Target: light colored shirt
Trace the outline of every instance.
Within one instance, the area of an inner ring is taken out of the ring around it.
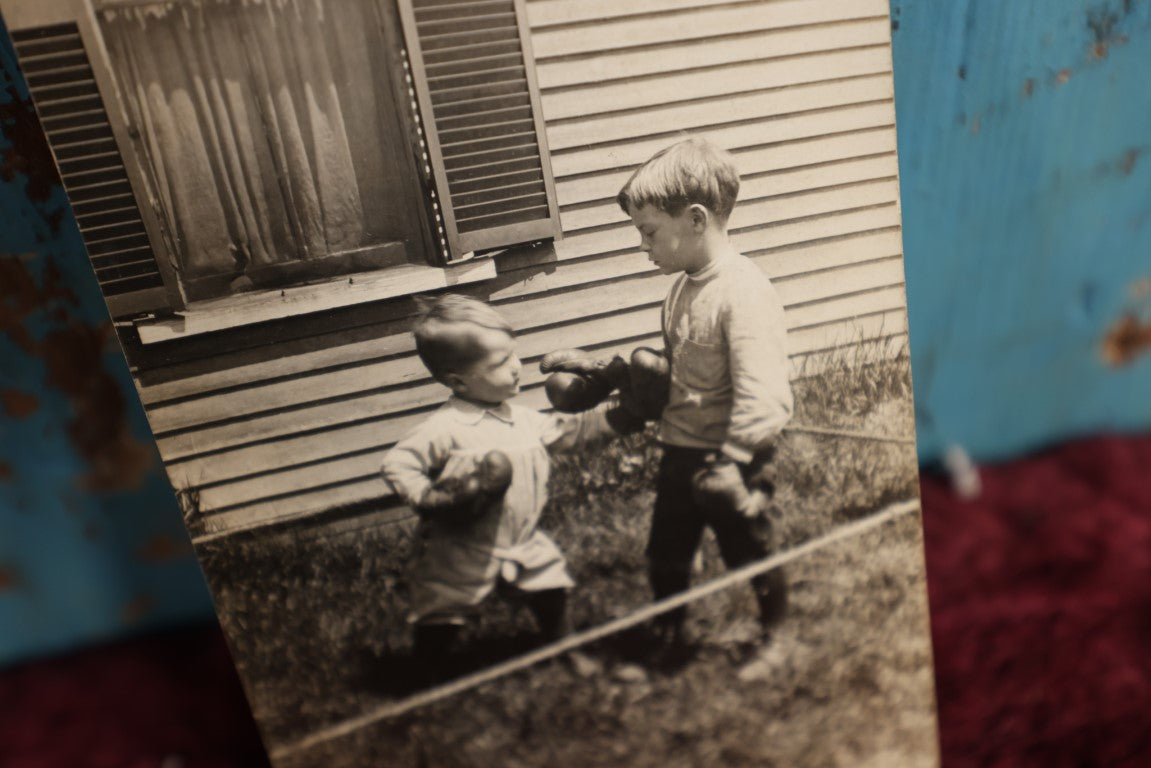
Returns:
[[[670,445],[719,450],[736,461],[748,462],[757,451],[768,446],[791,417],[793,406],[783,307],[773,286],[763,272],[745,256],[733,254],[720,257],[700,272],[679,276],[664,303],[661,318],[666,351],[671,362],[670,396],[659,426],[660,441]]]
[[[579,414],[545,414],[510,403],[488,408],[453,396],[432,416],[387,452],[382,463],[382,475],[390,487],[413,508],[437,478],[470,475],[487,451],[500,450],[509,458],[513,475],[505,496],[471,525],[450,525],[431,519],[420,520],[421,551],[413,575],[411,621],[453,620],[485,599],[500,578],[527,591],[573,586],[561,551],[537,526],[547,495],[551,451],[567,450],[612,433],[602,409]]]

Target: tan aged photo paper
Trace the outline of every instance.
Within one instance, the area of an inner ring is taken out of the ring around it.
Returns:
[[[277,768],[393,766],[752,766],[888,768],[937,766],[938,754],[908,343],[888,3],[878,0],[0,0],[3,16],[272,762]]]

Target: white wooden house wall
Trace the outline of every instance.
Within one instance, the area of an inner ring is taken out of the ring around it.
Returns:
[[[546,406],[535,360],[556,347],[578,346],[606,351],[658,344],[658,307],[671,279],[657,274],[637,247],[638,238],[613,198],[635,165],[690,130],[734,151],[745,180],[732,222],[734,242],[770,275],[786,304],[794,374],[818,364],[820,356],[865,340],[906,337],[888,8],[886,0],[631,0],[528,0],[528,14],[564,234],[552,253],[510,252],[496,257],[497,276],[467,289],[495,304],[517,329],[524,368],[524,404]],[[422,369],[407,331],[412,302],[396,299],[189,340],[137,345],[137,383],[174,486],[197,489],[207,532],[302,515],[382,495],[378,467],[384,450],[443,401],[447,392]]]

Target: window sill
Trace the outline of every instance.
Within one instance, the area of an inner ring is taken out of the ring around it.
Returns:
[[[487,280],[497,276],[493,258],[480,258],[442,267],[408,265],[346,276],[323,282],[277,290],[256,292],[191,303],[177,316],[137,321],[136,325],[142,344],[151,344],[188,338],[219,331],[417,293]]]

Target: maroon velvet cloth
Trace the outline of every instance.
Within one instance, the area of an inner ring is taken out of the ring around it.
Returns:
[[[221,633],[215,625],[182,629],[88,649],[65,656],[33,662],[0,671],[0,768],[264,768],[268,764]]]
[[[984,766],[1055,768],[1143,768],[1151,765],[1151,461],[1151,436],[1084,439],[1031,457],[982,470],[983,494],[972,502],[956,499],[943,478],[927,476],[922,483],[944,768]],[[122,642],[0,671],[0,768],[245,768],[267,764],[218,629],[201,627]]]
[[[1151,459],[1151,436],[1085,439],[1020,460],[982,470],[983,491],[978,499],[962,503],[939,478],[924,478],[922,490],[943,755],[946,768],[977,766],[1033,766],[1047,768],[1144,768],[1151,765]]]

